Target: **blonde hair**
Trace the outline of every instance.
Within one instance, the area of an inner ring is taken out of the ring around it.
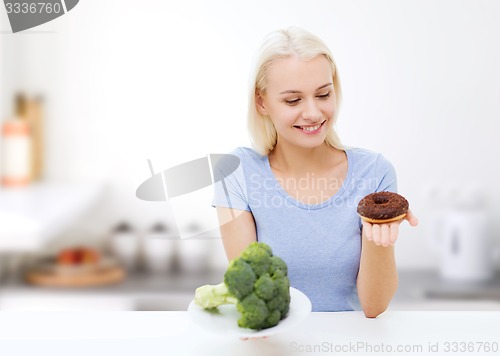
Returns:
[[[331,65],[333,77],[333,84],[336,97],[336,108],[333,119],[335,125],[342,98],[340,82],[338,72],[332,54],[322,40],[316,36],[298,27],[289,27],[291,28],[276,31],[269,34],[265,39],[260,49],[250,87],[249,104],[247,120],[249,131],[254,148],[258,152],[263,155],[268,155],[274,148],[277,142],[277,133],[273,124],[269,116],[264,116],[257,110],[256,103],[256,97],[257,93],[264,93],[267,85],[267,76],[269,68],[275,61],[295,55],[304,60],[309,60],[314,58],[319,55],[325,56]],[[332,125],[325,139],[325,143],[330,146],[339,149],[344,149],[339,138]]]

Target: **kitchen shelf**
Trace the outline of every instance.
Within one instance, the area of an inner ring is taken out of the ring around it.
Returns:
[[[485,281],[460,281],[446,280],[440,277],[439,273],[434,270],[404,270],[399,272],[399,288],[390,305],[389,310],[496,310],[500,311],[500,271],[496,273],[492,279]]]
[[[60,184],[38,183],[22,188],[0,188],[0,251],[14,252],[27,251],[34,251],[42,247],[48,241],[61,233],[78,219],[98,198],[103,189],[101,184]]]

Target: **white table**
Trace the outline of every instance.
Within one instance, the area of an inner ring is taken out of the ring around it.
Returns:
[[[163,355],[236,355],[241,356],[337,354],[372,355],[390,354],[429,355],[500,355],[500,339],[500,312],[387,312],[374,319],[368,319],[360,312],[313,313],[301,324],[283,333],[268,338],[243,341],[238,338],[210,333],[191,323],[187,312],[76,312],[42,313],[0,312],[0,353],[7,355]],[[396,352],[398,347],[404,348],[403,352]],[[465,352],[458,351],[465,346]]]

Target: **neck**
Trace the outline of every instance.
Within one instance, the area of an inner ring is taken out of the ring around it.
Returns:
[[[285,145],[278,142],[269,156],[272,168],[280,171],[299,175],[307,173],[321,171],[327,167],[332,158],[334,149],[326,145],[326,143],[320,146],[312,148],[306,148],[289,145]]]

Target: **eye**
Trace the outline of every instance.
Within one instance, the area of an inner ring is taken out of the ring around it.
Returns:
[[[300,98],[296,98],[296,99],[289,100],[285,100],[286,104],[289,105],[296,105],[300,100]]]
[[[330,92],[327,92],[327,93],[316,96],[321,99],[326,99],[330,97]]]

